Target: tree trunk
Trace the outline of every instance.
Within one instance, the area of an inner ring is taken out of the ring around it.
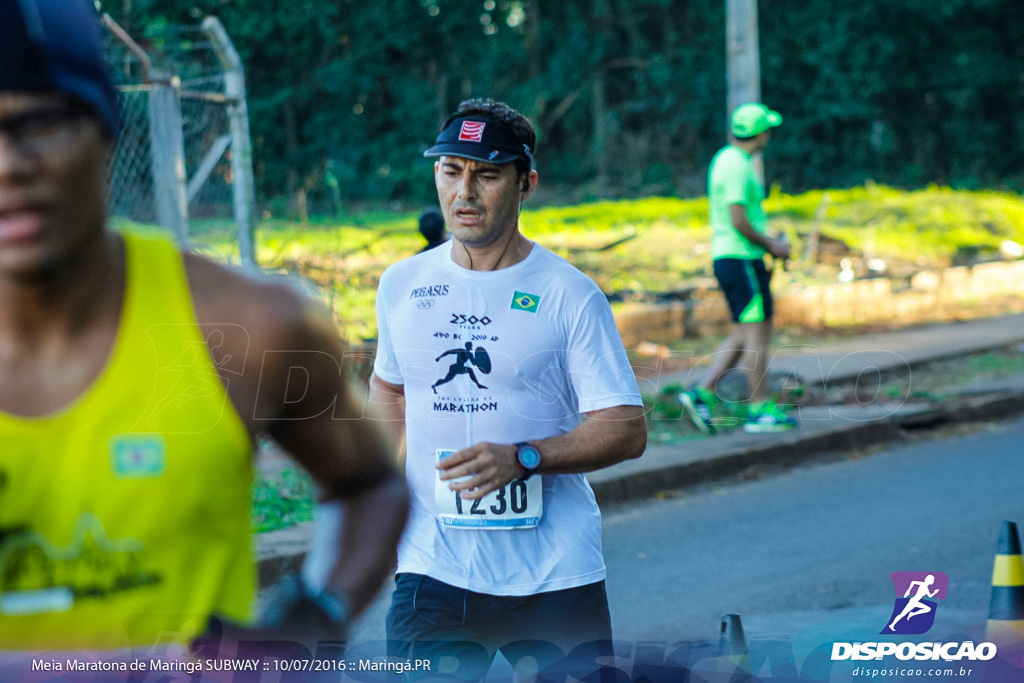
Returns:
[[[592,99],[593,131],[592,148],[596,165],[597,176],[596,177],[597,191],[602,194],[609,186],[607,142],[605,83],[605,73],[599,72],[592,81]]]
[[[285,122],[285,133],[286,155],[288,160],[287,183],[287,194],[290,198],[288,212],[291,218],[299,218],[304,225],[308,220],[307,202],[305,192],[301,185],[297,166],[298,162],[298,139],[296,115],[293,103],[286,99],[283,104],[283,111]]]

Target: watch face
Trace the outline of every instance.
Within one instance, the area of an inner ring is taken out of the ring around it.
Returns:
[[[534,469],[538,467],[540,463],[540,453],[535,447],[528,445],[519,447],[518,454],[519,463],[526,469]]]

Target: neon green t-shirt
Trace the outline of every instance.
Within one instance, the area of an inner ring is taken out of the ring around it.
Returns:
[[[743,204],[748,219],[757,232],[766,233],[767,221],[762,207],[764,188],[754,168],[751,155],[737,146],[729,145],[720,150],[712,160],[708,176],[709,210],[712,232],[711,252],[714,259],[729,258],[761,259],[766,251],[743,236],[732,224],[729,208],[731,204]]]

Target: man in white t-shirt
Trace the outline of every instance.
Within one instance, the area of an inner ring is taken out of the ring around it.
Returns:
[[[607,300],[594,282],[563,259],[523,236],[518,225],[521,202],[531,195],[539,180],[533,161],[536,135],[526,118],[502,102],[469,99],[451,115],[425,156],[435,158],[435,183],[451,238],[446,244],[393,265],[382,275],[377,298],[379,341],[371,384],[371,399],[388,406],[397,429],[406,429],[405,468],[413,499],[410,520],[399,549],[397,584],[387,622],[391,655],[436,662],[445,655],[458,659],[457,676],[481,678],[498,649],[514,664],[525,655],[536,659],[540,670],[566,663],[568,656],[593,662],[611,638],[601,541],[601,515],[584,473],[642,455],[647,440],[641,398]]]

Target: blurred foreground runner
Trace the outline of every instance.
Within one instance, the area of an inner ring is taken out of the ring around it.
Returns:
[[[6,650],[117,650],[177,642],[183,647],[213,624],[215,637],[236,624],[259,627],[258,636],[304,641],[343,638],[348,621],[368,604],[388,573],[407,512],[407,493],[391,462],[391,448],[348,387],[341,374],[342,344],[328,314],[289,285],[252,277],[180,250],[162,237],[114,233],[106,226],[106,165],[118,125],[118,102],[104,63],[99,26],[92,3],[85,0],[1,0],[0,17],[0,647]],[[253,623],[257,579],[250,520],[254,441],[263,434],[272,437],[310,472],[328,497],[346,500],[346,523],[338,541],[341,559],[330,571],[326,587],[312,592],[290,582],[274,593],[267,623]]]

